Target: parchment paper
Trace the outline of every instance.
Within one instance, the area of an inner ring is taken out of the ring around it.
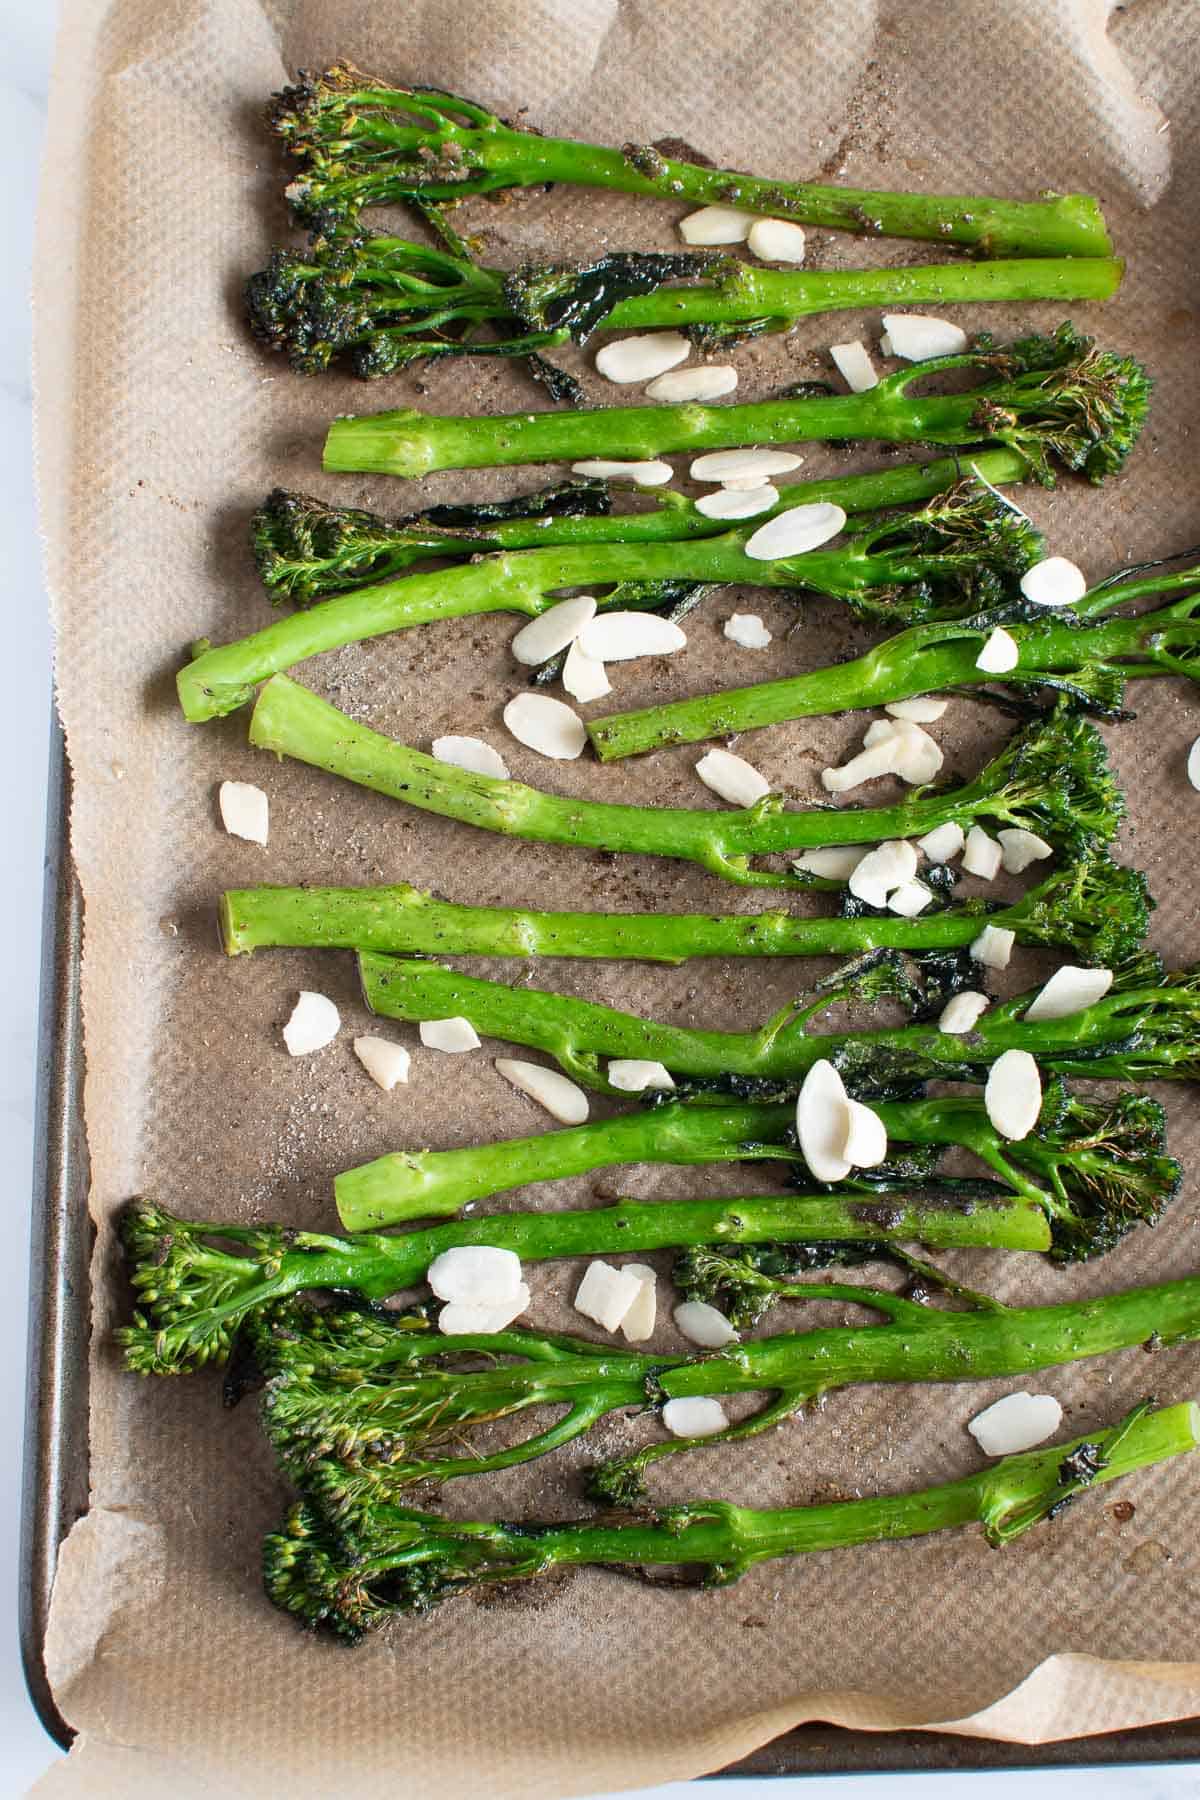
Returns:
[[[259,123],[262,100],[296,68],[348,56],[369,70],[473,94],[548,129],[617,142],[674,138],[733,166],[888,185],[1033,194],[1044,186],[1098,192],[1131,271],[1119,301],[1073,317],[1149,361],[1160,381],[1153,421],[1127,475],[1098,494],[1072,483],[1027,499],[1055,546],[1095,575],[1196,541],[1196,5],[1068,0],[874,5],[870,0],[491,0],[67,0],[52,109],[36,288],[40,479],[62,704],[75,783],[73,847],[86,898],[87,1119],[97,1219],[91,1433],[92,1507],[63,1552],[48,1651],[58,1701],[81,1735],[40,1794],[163,1795],[559,1796],[638,1786],[711,1770],[808,1718],[874,1729],[930,1726],[1030,1743],[1190,1715],[1200,1708],[1197,1462],[1145,1473],[1119,1494],[1137,1508],[1123,1523],[1107,1493],[997,1555],[972,1531],[767,1567],[718,1594],[666,1592],[594,1571],[483,1607],[462,1601],[352,1652],[304,1637],[261,1597],[258,1543],[286,1503],[250,1405],[223,1415],[213,1378],[141,1382],[121,1373],[109,1337],[129,1303],[114,1257],[113,1210],[144,1190],[186,1214],[333,1224],[332,1173],[400,1144],[447,1146],[547,1126],[480,1056],[452,1063],[416,1049],[411,1085],[385,1097],[363,1078],[349,1044],[365,1023],[349,956],[281,952],[228,963],[217,950],[212,907],[221,887],[255,882],[411,880],[472,902],[751,909],[765,903],[686,867],[519,846],[420,815],[248,750],[243,717],[187,728],[173,706],[172,673],[192,637],[235,637],[269,617],[244,545],[248,511],[277,481],[383,510],[537,484],[530,470],[406,484],[320,475],[321,428],[333,413],[414,401],[442,410],[543,405],[519,367],[440,367],[381,386],[298,378],[249,343],[239,316],[239,282],[285,234],[282,163]],[[857,1390],[761,1442],[680,1460],[655,1475],[664,1496],[713,1491],[761,1506],[935,1482],[977,1466],[964,1423],[1003,1383],[989,1389]],[[498,713],[518,682],[507,652],[513,622],[496,617],[424,628],[314,663],[303,674],[346,709],[420,746],[447,729],[503,739]],[[1182,772],[1199,709],[1183,685],[1155,682],[1138,694],[1139,721],[1108,733],[1133,804],[1124,852],[1150,870],[1160,905],[1153,937],[1172,963],[1196,957],[1196,799]],[[610,709],[820,663],[868,641],[839,608],[753,595],[776,638],[765,655],[732,650],[719,630],[735,602],[724,594],[694,618],[685,657],[618,668]],[[541,983],[699,1023],[751,1025],[813,977],[811,965],[697,964],[676,971],[557,963],[531,971]],[[468,209],[495,260],[674,243],[672,206],[562,190]],[[1035,1301],[1099,1292],[1196,1268],[1197,1186],[1191,1177],[1167,1220],[1094,1268],[1058,1272],[1031,1258],[960,1258],[971,1279]],[[1062,1396],[1071,1431],[1110,1421],[1150,1388],[1164,1403],[1198,1390],[1200,1351],[1125,1354],[1035,1381]],[[612,1419],[595,1440],[528,1470],[451,1487],[443,1503],[459,1512],[576,1512],[579,1466],[644,1428]],[[691,749],[612,768],[548,764],[505,742],[513,773],[563,792],[703,805]],[[761,732],[748,747],[755,763],[805,803],[863,726],[846,718]],[[828,343],[879,331],[876,316],[849,314],[737,352],[744,398],[827,368]],[[536,1190],[537,1205],[582,1205],[600,1193],[762,1192],[771,1177],[741,1171],[648,1171]],[[345,1017],[335,1046],[290,1062],[278,1031],[301,984],[331,994]],[[272,796],[267,852],[220,833],[214,792],[221,777],[259,780]],[[969,771],[1005,731],[997,715],[957,700],[938,729],[953,767]],[[811,264],[922,260],[929,249],[811,233]],[[534,1268],[535,1321],[565,1325],[576,1268]],[[1195,1159],[1197,1106],[1181,1089],[1168,1095],[1176,1153]],[[1053,325],[1051,309],[962,313],[970,328]],[[812,447],[803,473],[874,466],[877,453]]]

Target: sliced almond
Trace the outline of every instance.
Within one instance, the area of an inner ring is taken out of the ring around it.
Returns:
[[[306,1055],[326,1047],[336,1036],[340,1028],[340,1016],[337,1008],[328,997],[313,991],[301,990],[296,1003],[282,1033],[286,1049],[291,1056]]]
[[[765,627],[761,616],[734,613],[726,620],[723,631],[725,637],[740,647],[757,650],[768,648],[772,641],[772,633]]]
[[[789,472],[801,466],[803,458],[794,453],[759,447],[748,447],[704,453],[692,461],[689,472],[694,481],[721,483],[734,480],[764,482],[776,475]]]
[[[647,1265],[636,1263],[629,1263],[624,1266],[624,1272],[637,1277],[640,1284],[638,1295],[627,1312],[621,1324],[621,1332],[627,1342],[644,1342],[652,1336],[655,1328],[657,1312],[657,1282],[656,1271]]]
[[[847,1129],[841,1151],[842,1156],[854,1168],[874,1168],[886,1160],[888,1143],[886,1130],[883,1120],[872,1108],[854,1099],[848,1099]]]
[[[1200,737],[1192,745],[1187,757],[1186,770],[1188,780],[1194,788],[1200,789]]]
[[[504,1330],[530,1306],[530,1292],[528,1286],[522,1281],[508,1301],[489,1306],[464,1302],[456,1302],[443,1305],[438,1317],[438,1330],[444,1334],[456,1336],[492,1335]]]
[[[865,845],[848,845],[823,847],[805,851],[792,863],[795,871],[837,881],[847,881],[869,850]]]
[[[845,526],[847,516],[841,507],[828,501],[796,505],[776,515],[755,531],[744,546],[744,553],[749,559],[767,561],[791,557],[810,552],[837,536]]]
[[[827,1059],[820,1059],[812,1065],[806,1074],[798,1095],[796,1113],[796,1127],[800,1150],[814,1179],[823,1182],[837,1182],[846,1177],[851,1165],[841,1153],[849,1127],[849,1104],[844,1085],[836,1068]]]
[[[670,1399],[662,1408],[662,1422],[670,1434],[678,1438],[703,1438],[715,1436],[728,1429],[730,1421],[718,1399],[705,1396],[695,1396]]]
[[[865,748],[872,748],[878,743],[898,737],[897,722],[891,719],[872,720],[868,725],[863,736],[863,743]]]
[[[609,1332],[616,1332],[640,1295],[641,1278],[627,1269],[618,1269],[600,1259],[590,1262],[574,1298],[574,1309]]]
[[[557,760],[574,760],[581,754],[587,743],[587,734],[583,723],[570,707],[544,694],[525,692],[514,697],[504,708],[503,723],[519,742],[545,756]]]
[[[806,235],[802,226],[787,220],[775,218],[758,218],[751,227],[748,236],[748,249],[763,261],[802,263],[805,257]]]
[[[770,783],[746,760],[724,749],[714,748],[706,753],[695,765],[696,773],[708,787],[731,805],[748,808],[771,792]]]
[[[583,1090],[559,1071],[518,1059],[500,1058],[494,1063],[498,1073],[512,1085],[542,1106],[553,1117],[565,1125],[580,1125],[588,1119],[590,1102]]]
[[[1042,1102],[1042,1085],[1036,1061],[1028,1051],[1011,1049],[1002,1054],[990,1069],[984,1091],[985,1108],[990,1122],[1007,1140],[1019,1141],[1027,1137],[1037,1121]]]
[[[860,858],[849,877],[848,884],[851,895],[869,904],[882,907],[891,893],[915,876],[917,868],[917,854],[914,846],[906,840],[887,840]]]
[[[225,780],[221,783],[218,792],[218,803],[223,827],[227,833],[266,847],[269,834],[269,803],[267,794],[255,784]]]
[[[664,485],[672,479],[674,471],[669,463],[659,460],[632,461],[604,459],[586,459],[572,465],[572,472],[586,477],[605,479],[627,479],[642,487],[654,487]]]
[[[918,724],[902,719],[889,720],[898,744],[895,771],[901,778],[912,785],[924,785],[935,778],[944,763],[944,754],[934,738]]]
[[[1008,966],[1016,939],[1015,931],[988,923],[969,947],[969,954],[984,966],[1002,970]]]
[[[420,1040],[425,1047],[452,1054],[466,1053],[480,1047],[480,1040],[473,1026],[465,1017],[453,1016],[441,1019],[421,1021],[419,1027]]]
[[[675,1088],[675,1082],[670,1073],[661,1062],[649,1059],[612,1059],[608,1064],[607,1079],[613,1087],[625,1092],[642,1092],[648,1090],[670,1090]]]
[[[640,657],[672,654],[687,646],[686,634],[671,620],[649,613],[626,611],[613,611],[600,614],[584,626],[578,637],[579,649],[587,656],[604,663],[636,659]]]
[[[1103,968],[1083,968],[1064,964],[1046,981],[1023,1016],[1029,1022],[1062,1019],[1082,1012],[1105,996],[1113,985],[1113,971]]]
[[[587,703],[604,697],[612,691],[603,662],[587,655],[575,641],[569,648],[562,670],[562,683],[564,688],[573,698],[581,703]]]
[[[455,1247],[441,1253],[429,1266],[425,1277],[433,1293],[441,1300],[481,1306],[503,1305],[516,1295],[522,1282],[522,1270],[519,1257],[511,1250],[493,1246],[478,1245]]]
[[[685,216],[678,224],[679,233],[686,243],[703,246],[732,244],[745,242],[756,220],[755,215],[726,206],[713,204],[703,207]]]
[[[776,487],[767,482],[757,483],[746,490],[723,487],[700,497],[695,503],[696,510],[704,516],[716,519],[734,521],[755,516],[771,509],[780,497]]]
[[[962,866],[964,872],[988,881],[994,880],[1001,867],[1003,856],[1002,846],[979,826],[974,824],[967,834]]]
[[[886,705],[884,710],[894,718],[906,720],[919,724],[933,723],[943,716],[949,704],[948,698],[925,695],[920,695]]]
[[[984,643],[975,664],[977,668],[987,673],[1004,674],[1018,666],[1020,656],[1018,643],[1009,632],[1000,626],[996,626]]]
[[[518,661],[531,666],[543,663],[573,643],[583,628],[596,615],[597,603],[593,596],[583,595],[559,602],[521,628],[512,640],[511,651]]]
[[[1060,556],[1054,556],[1039,561],[1026,570],[1020,579],[1020,589],[1025,598],[1035,605],[1051,608],[1073,605],[1087,593],[1087,581],[1081,570],[1070,560]]]
[[[851,342],[830,346],[830,357],[853,393],[868,391],[878,384],[878,376],[866,347],[859,339]]]
[[[367,1073],[385,1093],[392,1091],[397,1084],[408,1082],[411,1058],[407,1047],[372,1034],[353,1039],[353,1050]]]
[[[501,754],[484,741],[471,736],[444,736],[432,740],[431,753],[436,761],[478,774],[499,779],[509,779],[509,771]]]
[[[910,918],[918,916],[934,899],[933,891],[917,879],[903,883],[890,894],[887,901],[888,910],[902,917]]]
[[[1002,847],[1002,863],[1006,872],[1020,875],[1031,863],[1051,857],[1054,847],[1036,834],[1022,828],[1008,828],[998,831],[997,837]]]
[[[649,380],[687,360],[692,347],[688,339],[678,332],[664,331],[625,338],[606,343],[595,356],[596,371],[611,382],[622,385]]]
[[[986,1456],[997,1457],[1018,1454],[1043,1442],[1060,1428],[1064,1412],[1058,1400],[1048,1395],[1035,1395],[1022,1391],[1005,1396],[980,1412],[966,1426]]]
[[[705,401],[721,397],[734,391],[738,384],[738,372],[733,366],[710,364],[668,372],[651,381],[645,390],[647,398],[654,401],[681,403],[691,401]]]
[[[961,826],[957,822],[949,821],[935,828],[917,840],[918,846],[931,863],[946,865],[962,852],[965,844],[965,835]]]
[[[702,1300],[686,1300],[673,1309],[674,1322],[681,1335],[689,1341],[706,1348],[718,1349],[738,1340],[738,1333],[729,1320],[719,1309]]]
[[[888,354],[910,361],[918,361],[959,354],[967,350],[968,338],[962,328],[948,321],[927,315],[890,313],[883,315],[883,326],[889,345]]]
[[[894,733],[888,733],[883,739],[866,748],[841,767],[827,768],[822,771],[821,780],[827,792],[834,793],[847,792],[865,781],[896,772],[897,760],[901,753],[900,741]]]
[[[976,991],[966,990],[952,996],[943,1009],[938,1020],[938,1030],[945,1034],[964,1035],[972,1030],[990,1003],[987,996]]]

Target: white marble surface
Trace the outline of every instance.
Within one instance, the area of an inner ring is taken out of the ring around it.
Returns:
[[[0,1387],[0,1440],[11,1447],[0,1463],[0,1576],[11,1628],[0,1636],[0,1800],[22,1795],[57,1753],[28,1705],[15,1632],[19,1459],[25,1395],[17,1372],[23,1367],[27,1284],[27,1223],[24,1205],[33,1153],[34,1050],[49,701],[49,643],[35,523],[31,472],[28,281],[33,214],[54,27],[54,0],[0,0],[0,138],[5,148],[5,180],[0,185],[0,240],[6,247],[7,280],[0,288],[0,525],[6,567],[5,650],[9,672],[0,717],[0,767],[16,773],[6,785],[4,878],[0,885],[0,940],[4,946],[0,1017],[0,1161],[9,1185],[0,1310],[0,1362],[11,1374]],[[1019,1793],[1021,1800],[1184,1800],[1200,1791],[1200,1766],[1077,1772],[925,1777],[841,1777],[772,1783],[730,1782],[710,1791],[718,1800],[919,1800],[996,1800]],[[654,1790],[654,1800],[679,1800],[705,1792],[680,1784]]]

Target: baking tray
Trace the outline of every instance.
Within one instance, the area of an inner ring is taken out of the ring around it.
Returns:
[[[70,773],[58,719],[52,725],[48,793],[32,1203],[30,1306],[19,1585],[19,1633],[25,1676],[33,1706],[48,1733],[65,1750],[75,1735],[55,1704],[45,1667],[45,1638],[58,1548],[88,1504],[88,1377],[90,1261],[94,1234],[88,1211],[89,1168],[82,1104],[84,1066],[80,996],[83,902],[69,851]],[[845,1773],[925,1772],[1093,1768],[1200,1761],[1200,1719],[1195,1719],[1030,1747],[936,1733],[867,1733],[813,1723],[789,1732],[718,1774],[765,1778]]]

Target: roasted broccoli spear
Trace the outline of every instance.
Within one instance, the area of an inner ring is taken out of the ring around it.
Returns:
[[[692,1564],[707,1585],[729,1585],[763,1560],[856,1544],[911,1537],[979,1522],[990,1544],[1001,1546],[1043,1519],[1060,1516],[1064,1505],[1092,1482],[1106,1482],[1194,1448],[1200,1440],[1200,1407],[1189,1402],[1156,1411],[1140,1406],[1118,1426],[1053,1448],[1007,1457],[966,1478],[905,1495],[844,1500],[802,1508],[756,1511],[721,1501],[704,1500],[566,1523],[469,1523],[382,1504],[372,1509],[369,1521],[347,1546],[306,1502],[294,1506],[281,1530],[265,1539],[264,1577],[269,1598],[311,1628],[320,1627],[352,1644],[396,1614],[425,1613],[443,1600],[490,1583],[533,1578],[560,1567],[597,1565],[624,1569]]]
[[[435,415],[408,409],[335,419],[327,432],[323,463],[327,470],[419,477],[440,469],[504,466],[586,458],[642,459],[752,444],[854,439],[956,446],[1006,444],[1025,456],[1036,479],[1052,486],[1056,467],[1077,471],[1096,483],[1120,470],[1139,436],[1147,410],[1151,382],[1136,360],[1102,350],[1065,323],[1053,337],[1026,337],[1001,350],[982,349],[927,361],[886,376],[871,390],[847,396],[789,397],[755,403],[656,405],[500,415]],[[913,394],[931,375],[956,370],[983,370],[983,378],[966,393]]]
[[[691,203],[717,202],[754,212],[860,233],[968,244],[991,255],[1107,257],[1112,249],[1097,202],[1086,195],[1047,195],[1033,203],[984,197],[894,193],[787,182],[698,166],[667,157],[649,145],[606,147],[553,138],[510,124],[477,103],[435,90],[394,87],[342,62],[320,74],[301,72],[296,82],[273,96],[267,122],[302,166],[286,194],[299,221],[329,234],[354,230],[363,207],[405,201],[457,201],[471,194],[552,182],[597,187]]]

